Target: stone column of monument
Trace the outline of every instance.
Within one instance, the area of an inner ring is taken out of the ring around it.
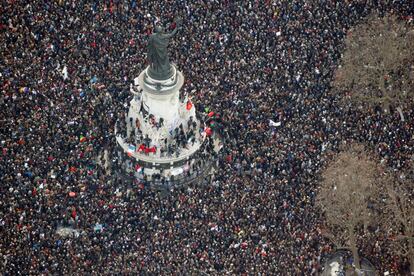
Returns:
[[[185,177],[199,160],[200,156],[206,153],[199,150],[208,137],[196,116],[196,110],[190,100],[186,99],[180,100],[180,91],[184,82],[184,77],[174,64],[170,63],[167,52],[168,40],[173,37],[181,25],[177,22],[177,28],[170,33],[165,33],[161,27],[156,27],[148,42],[148,67],[143,70],[131,86],[131,92],[134,96],[130,103],[130,107],[126,120],[127,129],[128,133],[133,133],[132,137],[128,138],[117,133],[117,141],[130,158],[135,159],[137,164],[134,168],[138,178],[160,178],[171,180]]]

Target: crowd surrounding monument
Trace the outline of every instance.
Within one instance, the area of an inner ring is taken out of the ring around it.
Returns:
[[[332,90],[343,55],[345,38],[353,35],[353,28],[374,13],[379,17],[391,14],[409,28],[413,28],[413,8],[410,1],[150,1],[88,1],[84,0],[32,1],[5,0],[0,3],[0,125],[0,272],[5,275],[103,275],[108,274],[181,275],[318,275],[326,263],[333,269],[352,266],[355,259],[348,254],[338,254],[323,212],[316,203],[319,195],[322,173],[345,144],[362,143],[378,158],[380,165],[406,181],[414,178],[409,169],[414,159],[414,111],[411,101],[400,106],[373,104],[365,105],[348,101],[351,91],[336,92]],[[374,267],[377,273],[387,275],[409,275],[411,257],[396,253],[391,245],[407,227],[391,237],[372,225],[358,227],[357,250],[361,257],[361,268]],[[389,84],[392,78],[411,76],[409,69],[383,76],[384,89],[392,91]],[[183,179],[192,179],[181,186],[172,185],[177,175]],[[168,193],[153,188],[155,182],[168,186]],[[191,181],[204,173],[209,176],[205,182]]]

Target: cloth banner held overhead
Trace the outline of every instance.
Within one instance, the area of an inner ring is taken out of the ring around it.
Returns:
[[[277,127],[281,126],[281,122],[274,122],[273,120],[269,119],[269,126],[273,127]]]
[[[85,136],[81,135],[80,134],[79,140],[81,143],[86,141],[87,139]]]
[[[191,109],[193,105],[191,101],[189,100],[188,100],[186,105],[186,109],[188,110],[192,110]]]
[[[138,164],[136,164],[135,167],[136,172],[142,173],[144,168],[142,167]]]
[[[206,129],[204,130],[207,136],[211,136],[213,132],[211,128],[210,127],[206,127],[208,128],[204,128]]]
[[[181,167],[177,167],[179,168],[173,168],[171,171],[171,175],[175,176],[178,175],[182,174],[183,172],[183,168]]]
[[[145,145],[143,144],[141,144],[138,149],[138,150],[136,151],[141,152],[145,150]]]
[[[139,152],[152,153],[156,153],[156,148],[155,146],[149,147],[147,147],[143,144],[141,144],[138,149],[137,151]]]
[[[136,148],[134,145],[129,145],[128,147],[127,154],[130,158],[134,152],[135,152]]]
[[[156,148],[154,145],[153,147],[149,147],[149,148],[146,147],[144,151],[146,152],[144,153],[155,153],[156,152]]]
[[[62,70],[62,75],[64,80],[67,80],[69,78],[68,73],[67,66],[65,65]]]

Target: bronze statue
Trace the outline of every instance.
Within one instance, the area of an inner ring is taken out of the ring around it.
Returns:
[[[181,21],[179,18],[176,21],[176,26],[174,30],[167,34],[162,26],[156,26],[154,32],[149,39],[147,48],[148,52],[147,56],[150,67],[148,72],[151,78],[159,80],[165,80],[172,76],[173,73],[171,65],[169,61],[168,52],[167,46],[168,48],[169,39],[175,35],[180,27]]]

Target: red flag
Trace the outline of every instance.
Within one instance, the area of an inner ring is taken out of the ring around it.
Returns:
[[[207,136],[211,136],[212,134],[212,129],[208,127],[205,129],[205,132]]]
[[[192,110],[191,109],[193,105],[191,101],[189,100],[188,100],[186,105],[186,109],[188,110]]]
[[[141,144],[138,149],[138,153],[139,152],[145,151],[145,147],[146,148],[144,144]]]
[[[74,207],[71,213],[72,218],[75,219],[77,215],[76,209]]]
[[[154,153],[156,152],[156,147],[154,146],[150,148],[146,148],[144,149],[145,153],[151,153],[149,152]]]
[[[232,155],[230,154],[225,157],[227,158],[225,158],[228,163],[231,163],[232,161]]]
[[[114,7],[113,1],[110,1],[109,7],[110,13],[113,13]]]

